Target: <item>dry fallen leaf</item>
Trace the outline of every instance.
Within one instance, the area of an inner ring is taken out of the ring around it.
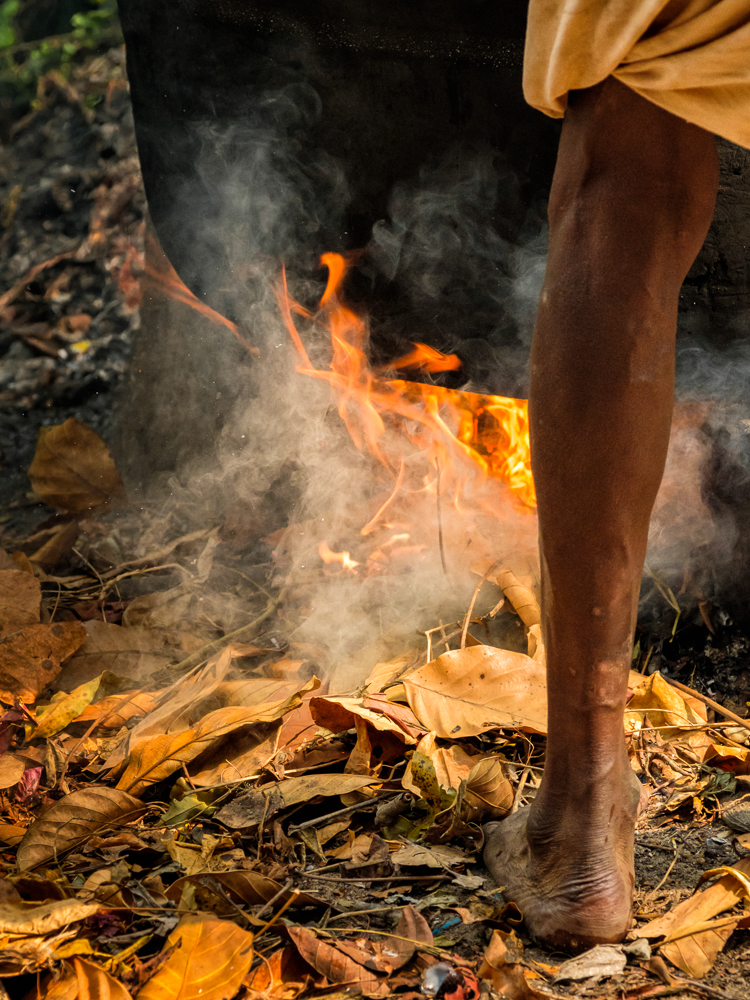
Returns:
[[[310,774],[300,777],[287,779],[255,789],[246,795],[231,802],[216,813],[215,819],[233,829],[255,826],[269,819],[278,811],[304,801],[308,801],[318,796],[326,797],[337,796],[377,784],[377,780],[367,776],[335,774]]]
[[[41,585],[38,579],[16,568],[0,570],[0,638],[40,622]]]
[[[28,760],[19,754],[9,753],[7,752],[0,757],[0,790],[11,788],[19,782],[29,764]]]
[[[67,664],[57,686],[68,691],[97,677],[105,670],[137,682],[142,677],[156,672],[175,659],[175,650],[167,645],[162,635],[152,630],[137,628],[129,628],[95,619],[83,623],[85,642]]]
[[[148,787],[168,777],[187,763],[212,750],[223,737],[241,728],[264,722],[273,722],[283,713],[283,706],[276,703],[270,706],[232,707],[220,709],[210,713],[192,728],[182,732],[166,734],[140,740],[132,746],[117,787],[134,794],[138,794]]]
[[[132,821],[144,812],[146,807],[137,799],[119,790],[101,786],[88,786],[65,796],[50,806],[28,829],[18,848],[17,863],[19,871],[27,871],[53,859],[84,841],[101,829],[119,825]]]
[[[546,730],[546,681],[544,664],[524,654],[481,645],[446,652],[402,679],[409,704],[421,724],[441,738],[452,738],[474,736],[493,728],[511,727],[544,734]]]
[[[305,892],[300,892],[295,896],[292,890],[284,890],[282,885],[275,880],[249,870],[238,869],[231,871],[212,872],[210,877],[220,883],[229,896],[249,906],[256,906],[268,902],[275,897],[281,906],[294,896],[294,906],[325,906],[330,905]],[[166,893],[168,899],[179,901],[185,884],[192,883],[200,883],[202,875],[198,874],[183,877],[178,879],[170,885]]]
[[[33,738],[49,738],[63,731],[70,722],[78,719],[81,713],[92,701],[96,694],[102,678],[98,677],[93,680],[76,688],[69,694],[64,696],[50,706],[49,710],[42,715],[39,724],[33,733]]]
[[[130,1000],[130,994],[122,985],[100,966],[75,956],[72,961],[76,979],[78,1000]]]
[[[57,677],[60,672],[62,662],[70,657],[84,642],[86,635],[83,625],[77,621],[64,623],[31,625],[21,631],[0,641],[0,700],[12,704],[16,696],[25,702],[32,703],[43,689]]]
[[[750,857],[736,862],[732,867],[737,873],[727,872],[712,885],[678,904],[667,913],[651,921],[638,929],[639,937],[650,939],[664,937],[664,941],[660,947],[660,954],[690,976],[700,978],[710,971],[717,956],[741,918],[731,918],[711,923],[712,918],[729,909],[748,896],[747,881],[750,874]]]
[[[386,981],[379,979],[376,974],[366,969],[341,951],[316,937],[312,931],[302,927],[288,927],[288,933],[303,959],[333,983],[355,987],[367,996],[386,996],[390,992]]]
[[[169,956],[138,993],[135,1000],[232,1000],[251,966],[253,958],[253,935],[228,921],[214,919],[189,921],[184,919],[167,938],[164,950]]]
[[[41,500],[68,513],[81,514],[94,509],[102,509],[126,498],[124,487],[105,443],[95,432],[71,417],[62,424],[40,428],[34,458],[28,472],[33,490]]]
[[[250,1000],[292,1000],[305,991],[312,976],[312,969],[300,956],[296,948],[288,945],[275,951],[253,971],[246,981],[246,989]]]
[[[391,707],[387,702],[370,702],[370,707],[366,707],[364,699],[356,697],[340,697],[315,697],[310,700],[310,708],[313,720],[318,725],[332,732],[341,732],[355,727],[355,717],[361,718],[379,730],[392,732],[405,742],[411,744],[415,744],[425,730],[409,710],[409,718],[398,721],[385,711]]]
[[[148,714],[156,705],[160,696],[161,692],[147,692],[140,690],[111,695],[93,704],[88,705],[77,717],[78,722],[91,722],[96,721],[109,728],[119,728],[132,718]]]
[[[78,922],[102,909],[100,904],[85,903],[75,899],[63,899],[41,904],[34,902],[13,902],[0,904],[0,935],[29,936],[42,936],[51,934],[74,923]]]
[[[373,956],[367,966],[379,972],[391,973],[401,968],[410,961],[420,946],[432,947],[433,935],[425,918],[410,904],[404,908],[399,922],[394,929],[392,939],[372,942]]]
[[[514,791],[508,776],[507,763],[496,757],[486,757],[475,763],[467,779],[462,808],[462,817],[469,822],[475,822],[500,819],[510,812],[514,799]]]
[[[595,983],[604,978],[622,974],[627,963],[627,959],[621,946],[615,945],[599,945],[562,963],[552,982],[575,981],[592,979]]]
[[[641,728],[646,720],[659,731],[661,737],[666,740],[679,733],[680,728],[706,724],[706,707],[699,701],[681,693],[664,680],[657,671],[649,677],[642,679],[642,683],[635,689],[625,711],[625,726],[627,733]]]

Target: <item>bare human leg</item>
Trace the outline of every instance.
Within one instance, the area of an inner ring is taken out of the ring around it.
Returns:
[[[622,939],[630,924],[633,888],[633,837],[640,790],[625,753],[623,717],[636,611],[650,515],[664,468],[673,404],[674,346],[679,288],[705,237],[713,211],[719,172],[713,136],[649,103],[611,77],[599,86],[573,94],[565,117],[549,206],[550,249],[532,350],[530,405],[533,468],[538,498],[544,632],[547,654],[549,732],[543,782],[531,807],[488,829],[485,862],[497,881],[522,910],[530,932],[543,942],[573,949]]]

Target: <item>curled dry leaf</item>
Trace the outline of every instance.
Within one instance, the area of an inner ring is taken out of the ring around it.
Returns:
[[[493,728],[511,727],[546,734],[546,679],[544,664],[520,653],[479,645],[445,653],[408,675],[403,682],[409,704],[420,723],[440,737],[451,738],[474,736]]]
[[[79,526],[76,521],[68,521],[53,531],[47,539],[30,557],[30,563],[45,570],[51,570],[71,553],[79,534]]]
[[[33,902],[14,902],[0,904],[0,935],[27,936],[42,936],[54,933],[99,911],[102,905],[96,903],[85,903],[75,899],[64,899],[40,904]]]
[[[114,1000],[130,1000],[130,994],[122,985],[100,966],[75,956],[72,961],[77,992],[70,1000]]]
[[[138,628],[129,628],[99,620],[93,619],[83,623],[85,641],[75,655],[67,664],[59,682],[61,688],[68,691],[99,676],[106,669],[120,677],[138,681],[142,676],[157,672],[174,659],[175,650],[169,647],[160,633],[150,630]]]
[[[33,738],[49,738],[63,731],[69,723],[79,718],[81,713],[93,700],[99,687],[102,678],[98,677],[93,680],[78,687],[52,704],[42,716],[38,726],[33,733]]]
[[[5,753],[0,758],[0,790],[11,788],[18,784],[23,776],[24,772],[29,764],[28,760],[19,754]]]
[[[246,986],[250,1000],[292,1000],[305,991],[311,978],[311,968],[300,956],[296,948],[288,945],[275,951],[251,973],[246,982]]]
[[[280,810],[317,797],[326,797],[343,795],[378,783],[375,778],[359,775],[325,774],[309,774],[254,789],[248,794],[231,802],[216,813],[215,819],[233,829],[255,826],[268,819]]]
[[[0,570],[0,638],[40,622],[41,584],[35,577],[19,569],[14,568]]]
[[[41,500],[68,513],[81,514],[94,509],[101,509],[126,499],[124,487],[105,443],[95,432],[71,417],[62,424],[40,428],[34,458],[28,472],[32,487]]]
[[[291,890],[284,891],[282,885],[273,879],[264,876],[256,872],[240,869],[232,871],[213,872],[210,877],[220,883],[230,897],[249,906],[258,906],[278,896],[278,902],[281,906],[293,897],[295,906],[327,906],[331,904],[304,892],[295,893]],[[178,902],[181,897],[184,884],[200,884],[202,876],[198,874],[179,878],[168,887],[166,894],[168,898]]]
[[[378,978],[376,974],[368,970],[338,949],[316,937],[312,931],[302,927],[288,927],[288,933],[303,959],[311,965],[314,969],[333,983],[355,987],[367,996],[386,996],[390,992],[386,982]]]
[[[651,726],[658,730],[663,740],[678,734],[681,728],[706,724],[706,707],[699,701],[681,693],[664,680],[657,671],[636,688],[627,706],[625,716],[625,731],[634,731],[641,728],[647,719]]]
[[[495,576],[495,581],[526,627],[530,628],[541,623],[541,613],[539,603],[532,589],[525,585],[510,569],[502,569]]]
[[[366,966],[380,972],[391,973],[401,968],[409,962],[420,946],[432,947],[433,935],[425,918],[417,911],[413,905],[409,904],[404,909],[398,924],[393,931],[393,938],[372,942],[373,957]]]
[[[32,703],[43,689],[57,677],[61,669],[61,663],[70,657],[85,641],[86,631],[80,622],[64,622],[64,623],[32,625],[15,634],[0,641],[0,701],[12,703],[17,696],[22,701]]]
[[[627,963],[627,959],[621,946],[615,945],[598,945],[593,948],[564,962],[560,967],[554,978],[554,982],[590,980],[597,982],[604,978],[619,975],[623,972]]]
[[[744,858],[736,862],[729,871],[708,888],[700,891],[678,904],[669,912],[638,929],[639,937],[650,939],[665,937],[660,949],[661,954],[688,975],[700,978],[711,969],[716,958],[734,929],[740,918],[717,921],[712,925],[712,918],[736,905],[743,898],[747,898],[746,882],[750,874],[750,858]]]
[[[88,705],[78,716],[76,722],[91,722],[96,721],[101,725],[111,728],[119,728],[132,718],[145,715],[153,709],[158,702],[160,692],[151,693],[139,690],[109,695],[94,704]]]
[[[116,787],[135,794],[171,775],[181,767],[209,751],[225,736],[241,728],[264,722],[274,722],[284,709],[277,704],[271,706],[241,707],[230,707],[211,712],[194,727],[183,732],[142,739],[132,747],[123,772]]]
[[[407,715],[402,711],[402,718],[396,718],[390,709],[398,710],[402,706],[390,706],[388,702],[370,699],[366,705],[363,699],[356,697],[315,697],[310,700],[310,709],[314,723],[333,732],[341,732],[355,727],[355,716],[363,719],[379,730],[392,732],[405,742],[411,744],[415,744],[425,730],[410,710]]]
[[[506,763],[497,757],[488,757],[476,762],[467,778],[462,807],[463,818],[471,822],[477,822],[481,820],[500,819],[509,813],[513,805],[514,793],[508,774]]]
[[[120,790],[102,786],[88,786],[65,796],[53,804],[30,826],[18,847],[17,864],[19,871],[27,871],[49,861],[76,846],[101,830],[130,822],[143,813],[146,807],[137,799]]]
[[[138,993],[136,1000],[230,1000],[238,991],[251,966],[253,957],[253,935],[228,921],[213,919],[207,920],[182,921],[168,937],[163,951],[169,956]]]

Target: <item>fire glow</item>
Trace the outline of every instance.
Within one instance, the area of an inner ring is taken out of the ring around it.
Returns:
[[[355,446],[372,454],[395,478],[393,493],[361,531],[364,536],[374,529],[402,486],[404,475],[403,457],[398,466],[384,445],[386,425],[395,426],[427,457],[434,473],[424,477],[423,491],[447,496],[459,512],[464,509],[475,493],[471,484],[491,478],[505,483],[518,509],[529,511],[537,506],[531,469],[527,401],[498,396],[478,394],[402,380],[383,378],[369,366],[366,354],[368,323],[340,301],[339,292],[348,264],[343,256],[331,253],[322,255],[320,263],[328,269],[328,281],[315,314],[290,297],[284,273],[277,296],[283,319],[300,358],[297,372],[329,383],[337,401],[339,413]],[[391,363],[387,370],[417,369],[428,373],[460,369],[460,358],[417,343],[411,352]],[[333,353],[327,371],[313,366],[294,319],[298,316],[329,334]],[[334,554],[326,547],[325,562],[333,557],[352,572],[357,564],[345,553]],[[394,543],[408,541],[408,534],[391,538],[393,549],[414,550]],[[484,513],[494,514],[483,503]]]

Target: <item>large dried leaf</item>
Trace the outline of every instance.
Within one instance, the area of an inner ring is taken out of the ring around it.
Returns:
[[[253,957],[253,935],[227,920],[199,920],[189,922],[183,921],[168,937],[164,950],[169,956],[138,993],[136,1000],[230,1000],[238,991],[251,966]]]
[[[420,946],[432,947],[433,935],[426,920],[410,903],[404,909],[399,922],[393,931],[393,938],[372,942],[373,956],[367,966],[378,971],[390,974],[408,963]]]
[[[246,986],[250,1000],[293,1000],[306,990],[312,975],[311,968],[300,956],[296,948],[288,945],[275,951],[255,969],[246,982]]]
[[[45,502],[72,514],[81,514],[94,509],[102,509],[116,502],[125,500],[125,490],[106,445],[96,432],[71,417],[62,424],[40,428],[34,458],[28,472],[34,492]]]
[[[474,764],[466,782],[461,812],[464,819],[471,822],[500,819],[508,814],[513,806],[514,792],[508,774],[508,764],[497,757],[487,757]]]
[[[19,754],[5,753],[0,758],[0,790],[8,789],[18,784],[29,764],[28,760]]]
[[[72,963],[75,971],[78,1000],[130,1000],[131,996],[125,987],[100,966],[75,956]]]
[[[302,891],[296,895],[292,890],[284,890],[282,885],[276,881],[253,871],[239,869],[230,871],[212,872],[210,878],[221,884],[230,897],[249,906],[256,906],[268,902],[276,896],[279,906],[294,898],[293,906],[327,906],[331,904]],[[166,892],[167,898],[179,902],[185,884],[200,884],[202,876],[198,874],[180,878],[171,884]]]
[[[598,945],[593,948],[562,963],[553,981],[556,982],[590,980],[597,982],[604,978],[621,975],[627,963],[627,958],[621,946],[611,945]]]
[[[230,828],[236,829],[254,826],[269,819],[280,810],[317,797],[327,797],[343,795],[378,783],[375,778],[359,775],[325,774],[309,774],[253,789],[250,793],[229,803],[216,813],[215,818]]]
[[[35,577],[19,569],[0,569],[0,638],[29,626],[40,623],[41,584]]]
[[[744,898],[748,898],[748,878],[750,874],[750,857],[736,861],[730,870],[708,888],[700,891],[678,904],[666,914],[651,921],[638,930],[638,936],[651,939],[664,937],[666,942],[661,948],[661,954],[691,976],[700,978],[710,970],[717,955],[732,932],[735,924],[716,921],[718,926],[710,926],[713,917],[733,907]]]
[[[25,702],[33,702],[42,690],[59,675],[62,662],[70,657],[84,642],[86,635],[83,625],[77,621],[63,623],[31,625],[21,631],[0,641],[0,701],[12,703],[16,697]]]
[[[365,996],[385,996],[390,992],[386,982],[378,978],[376,974],[368,970],[338,949],[316,937],[312,931],[302,927],[288,927],[288,933],[303,959],[331,982],[358,988]]]
[[[546,680],[543,664],[523,654],[479,645],[445,653],[405,677],[403,682],[409,704],[421,724],[441,738],[452,738],[474,736],[493,728],[513,728],[545,734],[547,729]]]
[[[65,695],[54,703],[42,716],[38,726],[33,734],[35,738],[49,738],[63,731],[69,723],[79,718],[82,711],[93,701],[101,682],[101,676],[76,688],[70,694]]]
[[[30,826],[18,847],[17,864],[20,871],[29,870],[53,859],[91,837],[95,833],[130,822],[143,813],[146,807],[137,799],[119,790],[101,786],[88,786],[65,796],[53,804]]]
[[[706,723],[706,708],[703,703],[680,692],[665,681],[657,670],[636,688],[627,706],[625,714],[625,731],[633,731],[641,728],[646,721],[658,730],[662,739],[667,739],[678,734],[682,728],[702,725]]]
[[[0,904],[0,934],[23,936],[42,936],[53,933],[74,923],[78,922],[99,911],[103,907],[98,903],[85,903],[75,899],[63,899],[41,904],[34,902],[19,901]]]
[[[208,787],[230,781],[259,776],[263,768],[269,764],[278,751],[278,739],[281,721],[250,726],[230,734],[201,756],[199,764],[191,767],[191,781],[198,787]]]
[[[310,709],[314,723],[333,732],[341,732],[355,727],[355,717],[361,718],[379,730],[392,732],[407,743],[415,744],[425,730],[410,710],[406,713],[402,706],[393,706],[384,700],[382,702],[349,696],[345,697],[315,697],[310,700]]]
[[[57,686],[68,691],[99,676],[104,670],[137,682],[142,678],[158,671],[175,659],[175,649],[167,645],[163,635],[157,631],[127,627],[94,619],[83,623],[85,641],[77,653],[67,664]]]
[[[110,695],[86,707],[77,718],[78,722],[91,722],[95,721],[109,728],[119,728],[132,718],[146,715],[157,705],[161,692],[148,692],[137,690]]]
[[[171,733],[141,740],[133,745],[117,787],[137,795],[151,785],[163,780],[188,763],[214,748],[219,740],[240,728],[264,722],[275,722],[283,708],[278,703],[270,706],[222,708],[211,713],[191,729],[178,733]]]

